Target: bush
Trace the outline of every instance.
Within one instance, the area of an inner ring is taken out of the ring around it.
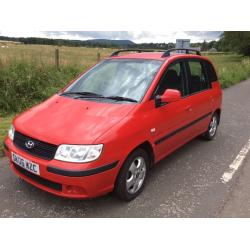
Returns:
[[[53,65],[48,63],[44,64],[33,61],[17,60],[11,59],[7,65],[0,62],[0,116],[4,116],[21,112],[26,109],[46,99],[55,93],[86,68],[88,64],[84,64],[84,67],[71,63],[62,65],[58,71]],[[226,88],[234,84],[246,79],[250,76],[250,60],[248,57],[244,57],[234,54],[221,54],[217,55],[213,54],[207,54],[207,55],[215,65],[223,88]],[[89,64],[93,64],[95,62],[93,57],[89,62]],[[74,63],[78,63],[76,59]]]
[[[225,51],[233,51],[237,53],[241,54],[245,56],[250,56],[250,32],[248,31],[224,31],[222,35],[220,40],[221,48]]]
[[[250,62],[249,58],[246,58],[241,61],[241,62],[237,64],[235,63],[231,65],[227,65],[227,67],[221,67],[219,70],[220,81],[222,85],[222,88],[226,88],[231,86],[242,81],[247,79],[250,75]]]
[[[3,115],[20,112],[44,100],[50,96],[55,93],[61,88],[68,82],[78,75],[84,69],[77,66],[63,66],[58,70],[52,65],[39,65],[33,64],[26,62],[16,62],[12,61],[8,67],[0,67],[0,114]]]

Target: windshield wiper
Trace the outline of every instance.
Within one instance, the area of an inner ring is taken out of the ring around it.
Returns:
[[[66,95],[64,96],[71,95],[77,95],[79,96],[75,98],[77,99],[78,98],[96,98],[109,99],[119,101],[138,102],[134,99],[120,96],[104,96],[96,93],[90,92],[64,92],[59,95]]]
[[[64,92],[59,95],[66,95],[64,96],[71,95],[77,95],[87,97],[102,97],[102,95],[96,93],[90,92]]]
[[[106,96],[104,98],[115,100],[120,101],[137,102],[137,100],[131,98],[119,96]]]

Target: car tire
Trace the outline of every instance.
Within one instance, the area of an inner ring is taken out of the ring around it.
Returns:
[[[122,200],[126,201],[130,201],[137,197],[142,191],[144,187],[147,174],[149,168],[150,160],[148,155],[143,149],[139,148],[135,150],[127,157],[127,158],[121,168],[116,181],[114,191],[115,195]]]
[[[214,113],[211,119],[209,124],[208,129],[203,135],[202,133],[202,138],[206,140],[211,140],[215,137],[217,130],[219,122],[219,117],[217,113]]]

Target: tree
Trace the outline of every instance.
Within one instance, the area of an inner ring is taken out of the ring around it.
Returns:
[[[250,32],[248,31],[224,31],[222,35],[220,41],[220,46],[223,51],[231,51],[239,53],[246,56],[250,56]]]
[[[207,51],[208,49],[208,44],[204,39],[204,41],[201,46],[201,50],[203,51]]]

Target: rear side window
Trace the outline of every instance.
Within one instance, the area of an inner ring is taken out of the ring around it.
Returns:
[[[167,89],[172,89],[179,90],[181,94],[181,96],[184,96],[185,94],[184,87],[184,83],[185,79],[184,78],[184,74],[183,63],[179,62],[178,62],[169,66],[167,70],[164,74],[160,81],[158,86],[155,92],[154,96],[158,95],[162,95],[165,91]]]
[[[217,77],[216,73],[213,66],[208,61],[204,61],[205,66],[206,68],[208,79],[210,83],[218,80]]]
[[[188,84],[189,94],[192,94],[209,88],[209,84],[208,84],[205,72],[203,65],[200,61],[189,61],[188,63],[187,61],[188,71]]]

